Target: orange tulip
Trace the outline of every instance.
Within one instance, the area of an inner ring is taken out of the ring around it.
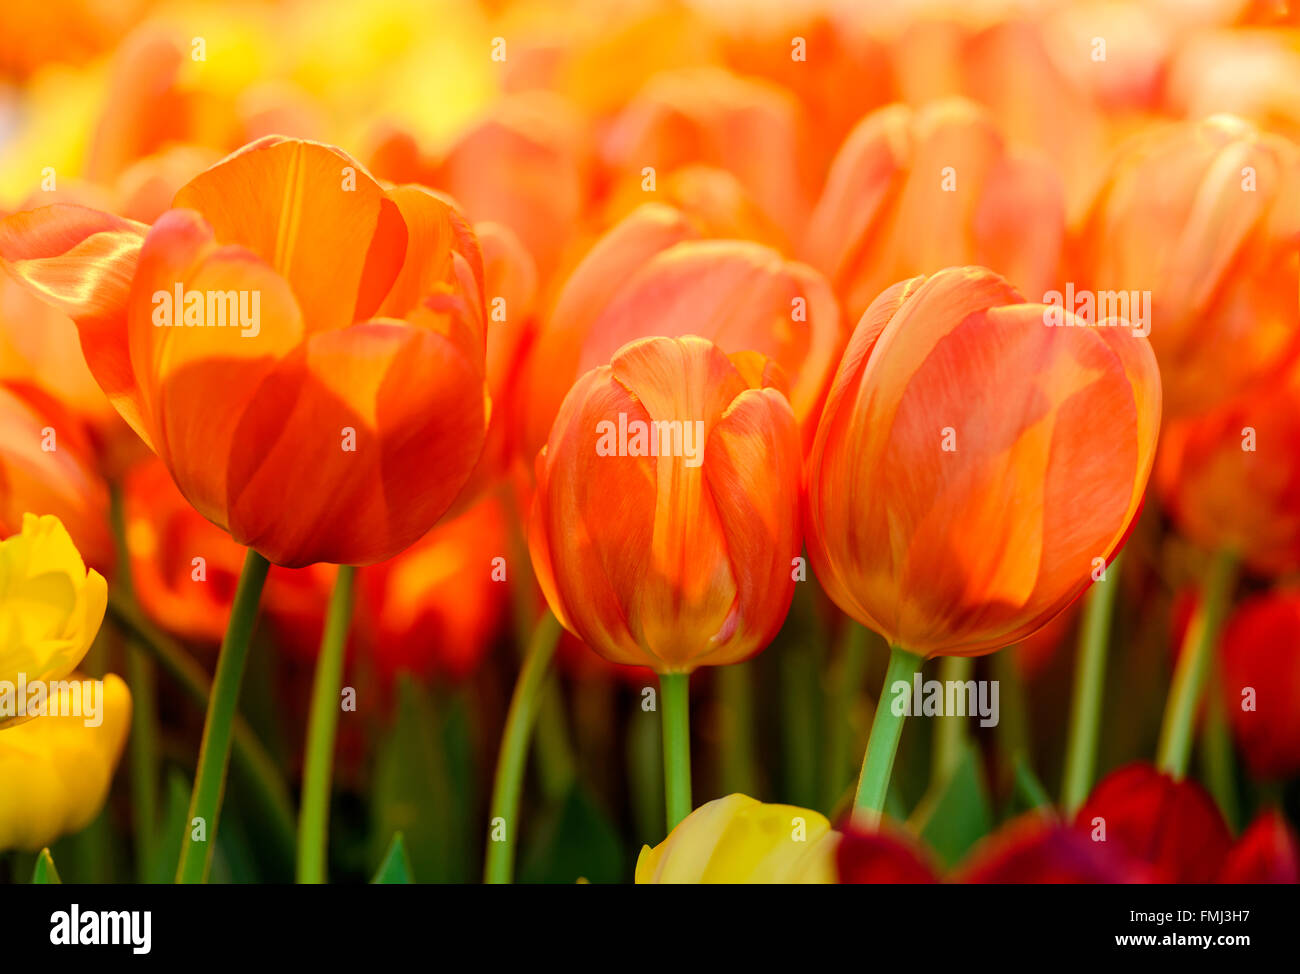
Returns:
[[[1155,451],[1160,411],[1160,380],[1148,343],[1112,322],[1098,327],[1045,327],[1047,306],[1029,303],[1001,277],[982,268],[968,266],[902,282],[882,293],[859,322],[831,389],[808,464],[808,524],[810,561],[828,594],[845,612],[903,649],[921,656],[985,654],[1031,634],[1063,609],[1088,585],[1093,571],[1117,553],[1139,508]]]
[[[1211,551],[1231,550],[1253,570],[1269,575],[1300,569],[1300,370],[1296,370],[1206,414],[1169,424],[1163,433],[1155,480],[1159,494],[1181,532],[1199,545]]]
[[[106,573],[113,561],[113,546],[109,531],[107,487],[98,470],[94,446],[87,428],[75,415],[50,396],[29,385],[0,381],[0,538],[19,533],[25,513],[58,516],[88,564]]]
[[[858,318],[875,297],[891,283],[916,274],[931,274],[947,266],[977,263],[996,267],[1027,294],[1041,295],[1054,286],[1064,237],[1063,197],[1059,179],[1043,159],[1012,152],[989,111],[963,99],[947,99],[916,111],[900,104],[883,108],[864,118],[849,135],[833,163],[808,228],[804,258],[827,275],[852,319]]]
[[[616,181],[626,178],[648,192],[675,169],[700,163],[731,171],[768,218],[792,240],[800,238],[810,209],[814,178],[801,150],[807,142],[800,105],[787,90],[757,79],[742,78],[714,67],[664,72],[651,80],[612,123],[602,143],[602,159]]]
[[[801,551],[799,496],[800,447],[793,412],[778,388],[780,370],[753,352],[729,358],[708,340],[692,337],[637,340],[618,350],[610,364],[588,371],[570,390],[537,465],[538,488],[529,527],[532,562],[548,602],[562,624],[613,663],[651,666],[661,673],[686,673],[699,666],[735,663],[760,651],[778,631],[794,593],[792,563]]]
[[[356,640],[386,679],[407,671],[423,679],[436,675],[458,680],[470,676],[488,653],[507,606],[509,587],[504,574],[494,574],[493,558],[504,556],[508,547],[506,518],[500,501],[487,497],[463,515],[439,525],[409,549],[390,560],[363,570],[359,577]]]
[[[353,159],[327,145],[273,137],[252,143],[188,183],[152,229],[80,207],[57,206],[15,215],[0,223],[0,264],[77,320],[89,368],[120,412],[165,463],[184,495],[201,513],[276,564],[294,567],[321,561],[361,565],[390,557],[426,533],[455,499],[480,454],[486,421],[482,263],[473,234],[454,209],[418,186],[383,190]]]
[[[152,457],[131,469],[124,483],[124,513],[127,549],[136,597],[144,613],[163,628],[185,639],[217,644],[225,633],[245,552],[227,533],[200,515],[182,496],[161,461]],[[296,650],[306,638],[313,653],[317,650],[332,578],[324,565],[302,570],[271,568],[262,600],[264,620],[272,627],[278,640]]]
[[[430,174],[430,184],[446,190],[473,220],[490,220],[508,226],[521,240],[544,275],[554,271],[563,256],[569,235],[576,231],[590,197],[590,150],[582,118],[565,99],[550,93],[532,92],[508,97],[496,105],[485,118],[462,134]]]
[[[1083,229],[1078,260],[1088,288],[1110,291],[1150,292],[1151,343],[1161,366],[1168,415],[1175,417],[1210,409],[1245,391],[1286,364],[1300,346],[1300,323],[1295,284],[1300,267],[1300,148],[1283,138],[1261,132],[1243,120],[1222,116],[1200,122],[1164,127],[1140,137],[1120,156]]]
[[[609,360],[620,346],[635,339],[653,336],[702,335],[728,352],[755,351],[776,361],[788,377],[790,402],[799,421],[810,435],[844,339],[842,319],[833,294],[825,280],[808,266],[785,260],[777,252],[751,242],[702,240],[694,222],[683,213],[653,203],[637,210],[598,241],[566,283],[538,337],[525,376],[522,449],[528,459],[542,446],[568,387],[582,373]]]

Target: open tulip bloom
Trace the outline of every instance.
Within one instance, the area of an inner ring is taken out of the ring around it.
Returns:
[[[213,0],[0,2],[0,879],[380,883],[1295,883],[1300,863],[1300,20],[1282,0],[987,2],[404,0],[221,4]]]

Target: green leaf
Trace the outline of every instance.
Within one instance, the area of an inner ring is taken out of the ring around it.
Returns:
[[[1025,810],[1050,809],[1052,804],[1050,796],[1037,776],[1023,753],[1017,753],[1014,762],[1014,804]]]
[[[372,884],[409,884],[413,882],[410,860],[406,850],[403,834],[399,831],[395,833],[384,858],[371,881]]]
[[[989,795],[983,776],[979,752],[973,743],[968,740],[963,742],[961,754],[947,779],[929,790],[915,809],[909,822],[909,828],[934,850],[944,864],[950,867],[962,859],[968,850],[992,829],[994,818]]]
[[[517,875],[520,883],[574,883],[581,879],[594,883],[617,883],[626,881],[632,865],[619,834],[608,816],[582,784],[574,781],[561,802],[543,811],[529,837],[527,845],[529,855]]]
[[[394,832],[402,832],[415,882],[470,882],[479,841],[473,831],[471,813],[475,800],[472,782],[464,780],[469,738],[464,703],[455,697],[436,710],[427,691],[407,677],[399,682],[396,722],[379,748],[372,793],[373,844],[370,862],[380,857]]]
[[[32,884],[41,885],[61,884],[62,881],[55,866],[53,859],[48,848],[44,848],[38,855],[32,877]]]
[[[175,875],[180,854],[182,839],[187,830],[187,819],[191,790],[190,777],[174,769],[167,776],[159,828],[154,837],[148,858],[151,882],[157,884],[171,883]]]

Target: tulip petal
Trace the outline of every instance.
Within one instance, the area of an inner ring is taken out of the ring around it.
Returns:
[[[473,468],[482,447],[487,411],[481,351],[464,345],[451,328],[441,330],[427,311],[427,327],[381,320],[310,336],[300,350],[281,361],[254,394],[234,434],[228,472],[228,527],[238,542],[255,548],[276,563],[292,568],[319,561],[367,564],[388,558],[412,544],[451,504]]]
[[[300,304],[308,331],[318,332],[348,326],[362,297],[361,288],[371,242],[380,226],[383,191],[357,162],[338,150],[319,143],[270,136],[247,145],[190,182],[178,192],[172,206],[198,210],[213,229],[217,242],[245,247],[257,254],[288,281]],[[390,232],[396,229],[389,220],[384,225]]]

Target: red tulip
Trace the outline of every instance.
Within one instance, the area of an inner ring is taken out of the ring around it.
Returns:
[[[1286,588],[1243,600],[1228,620],[1221,639],[1220,684],[1225,710],[1246,766],[1256,777],[1284,779],[1300,772],[1300,589]]]
[[[1230,849],[1218,879],[1222,883],[1294,884],[1300,882],[1300,841],[1281,814],[1276,809],[1263,812]]]
[[[1145,763],[1135,763],[1117,770],[1100,781],[1075,818],[1075,828],[1153,870],[1156,882],[1177,883],[1204,883],[1216,880],[1231,844],[1229,831],[1211,797],[1200,785],[1190,781],[1179,781]]]
[[[1008,883],[1103,884],[1143,882],[1149,879],[1148,872],[1111,848],[1038,813],[1029,813],[1002,827],[998,832],[981,841],[955,873],[959,882],[975,884]]]

